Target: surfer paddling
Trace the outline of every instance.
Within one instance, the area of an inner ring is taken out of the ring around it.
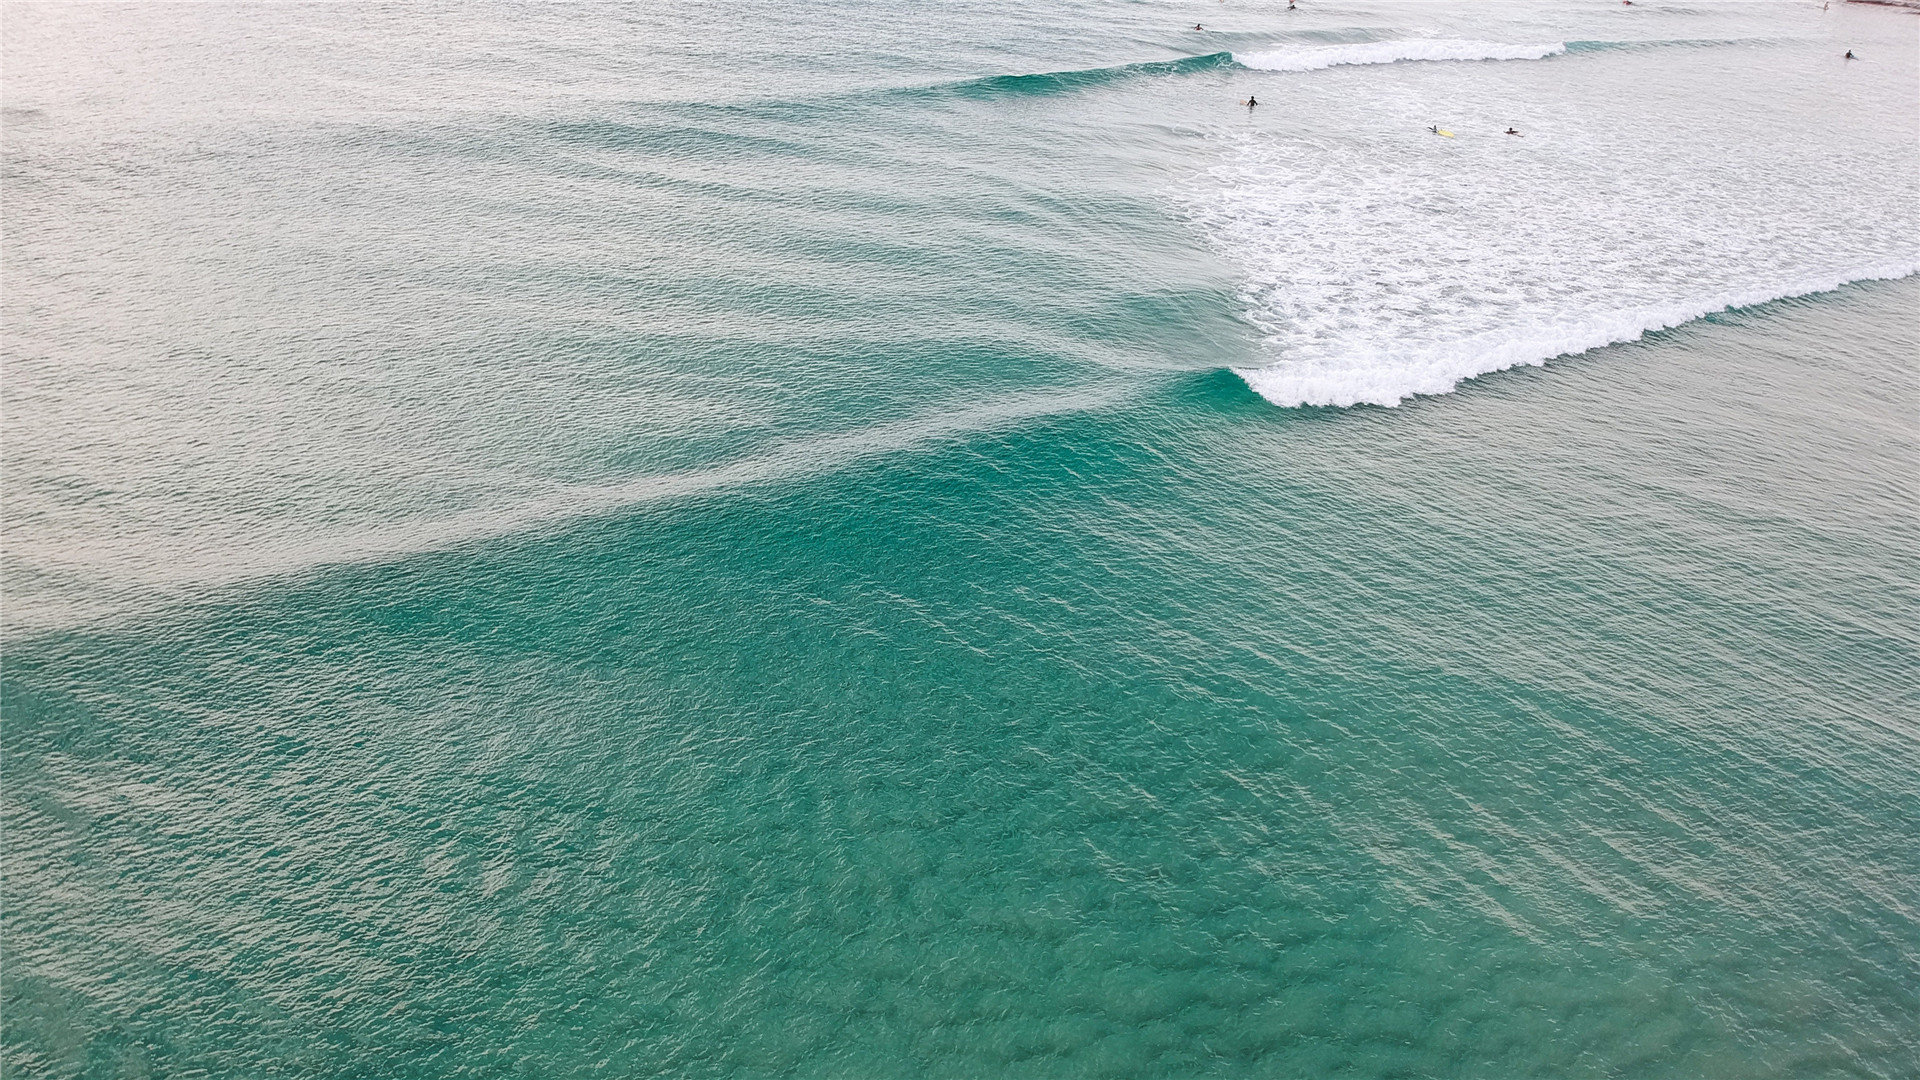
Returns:
[[[1511,126],[1505,130],[1504,134],[1508,135],[1525,137],[1519,132]]]

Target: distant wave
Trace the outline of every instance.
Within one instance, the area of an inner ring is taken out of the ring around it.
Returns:
[[[1771,38],[1732,38],[1728,39],[1665,39],[1643,40],[1579,40],[1566,42],[1567,53],[1577,53],[1672,48],[1711,48],[1747,45],[1772,45],[1782,43],[1783,39]]]
[[[1567,52],[1567,43],[1512,44],[1482,41],[1445,39],[1405,39],[1340,45],[1298,46],[1255,52],[1233,54],[1233,61],[1247,68],[1271,71],[1304,72],[1344,65],[1388,64],[1404,61],[1453,61],[1534,60]]]
[[[1704,47],[1756,43],[1745,40],[1611,41],[1584,41],[1518,44],[1452,39],[1397,39],[1384,41],[1273,46],[1247,52],[1217,52],[1162,61],[1151,61],[1042,73],[996,75],[943,84],[887,91],[886,95],[987,98],[1050,94],[1079,90],[1146,77],[1188,75],[1235,67],[1266,71],[1303,72],[1345,65],[1387,64],[1405,61],[1457,61],[1536,60],[1567,53],[1666,47]]]
[[[1229,67],[1236,61],[1234,55],[1226,51],[1165,61],[1155,61],[1046,73],[989,76],[925,89],[929,91],[976,98],[1043,94],[1074,90],[1147,76],[1165,76],[1189,74]]]
[[[1474,335],[1444,344],[1375,354],[1370,363],[1333,365],[1287,364],[1234,372],[1265,399],[1281,407],[1375,404],[1394,407],[1407,397],[1448,393],[1465,379],[1522,365],[1539,366],[1552,359],[1639,339],[1648,333],[1672,328],[1719,312],[1831,291],[1855,282],[1900,279],[1920,272],[1920,262],[1908,261],[1813,275],[1782,285],[1726,293],[1697,300],[1624,309],[1558,323],[1524,325]]]

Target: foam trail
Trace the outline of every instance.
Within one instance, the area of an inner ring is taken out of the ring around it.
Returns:
[[[1234,372],[1265,399],[1281,407],[1379,405],[1392,407],[1411,396],[1450,393],[1463,379],[1523,365],[1539,366],[1552,359],[1630,341],[1723,311],[1831,291],[1854,282],[1903,278],[1920,272],[1920,262],[1886,264],[1853,271],[1814,275],[1783,286],[1757,288],[1698,300],[1622,310],[1559,324],[1531,324],[1472,335],[1455,342],[1318,361],[1282,364]]]
[[[1322,46],[1304,46],[1234,54],[1235,62],[1246,68],[1271,71],[1298,72],[1320,70],[1336,66],[1388,64],[1404,61],[1469,61],[1541,59],[1566,52],[1566,43],[1515,44],[1453,39],[1412,39]]]
[[[2,624],[8,635],[44,633],[141,617],[209,590],[264,580],[296,578],[331,566],[377,564],[497,538],[564,526],[572,522],[719,491],[824,475],[874,457],[1004,429],[1041,417],[1101,408],[1122,401],[1132,390],[1131,384],[1114,382],[1067,390],[1010,395],[953,411],[905,418],[862,430],[804,439],[750,459],[724,465],[600,484],[564,484],[505,504],[411,521],[220,536],[138,535],[108,549],[45,549],[28,552],[37,575],[86,582],[91,597],[10,596]]]

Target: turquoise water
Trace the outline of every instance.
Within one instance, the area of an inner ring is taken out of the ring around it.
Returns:
[[[906,19],[859,7],[448,9],[11,7],[5,13],[5,331],[3,1067],[7,1076],[1910,1076],[1920,1071],[1920,620],[1916,620],[1916,19],[1884,10],[1647,4],[1531,6],[956,5]]]

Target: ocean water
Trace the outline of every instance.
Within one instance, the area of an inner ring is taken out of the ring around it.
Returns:
[[[1913,1077],[1920,1058],[1920,18],[1887,7],[1767,3],[954,3],[926,9],[755,1],[731,6],[24,5],[1,11],[0,641],[0,1073],[8,1077],[1519,1077]]]

